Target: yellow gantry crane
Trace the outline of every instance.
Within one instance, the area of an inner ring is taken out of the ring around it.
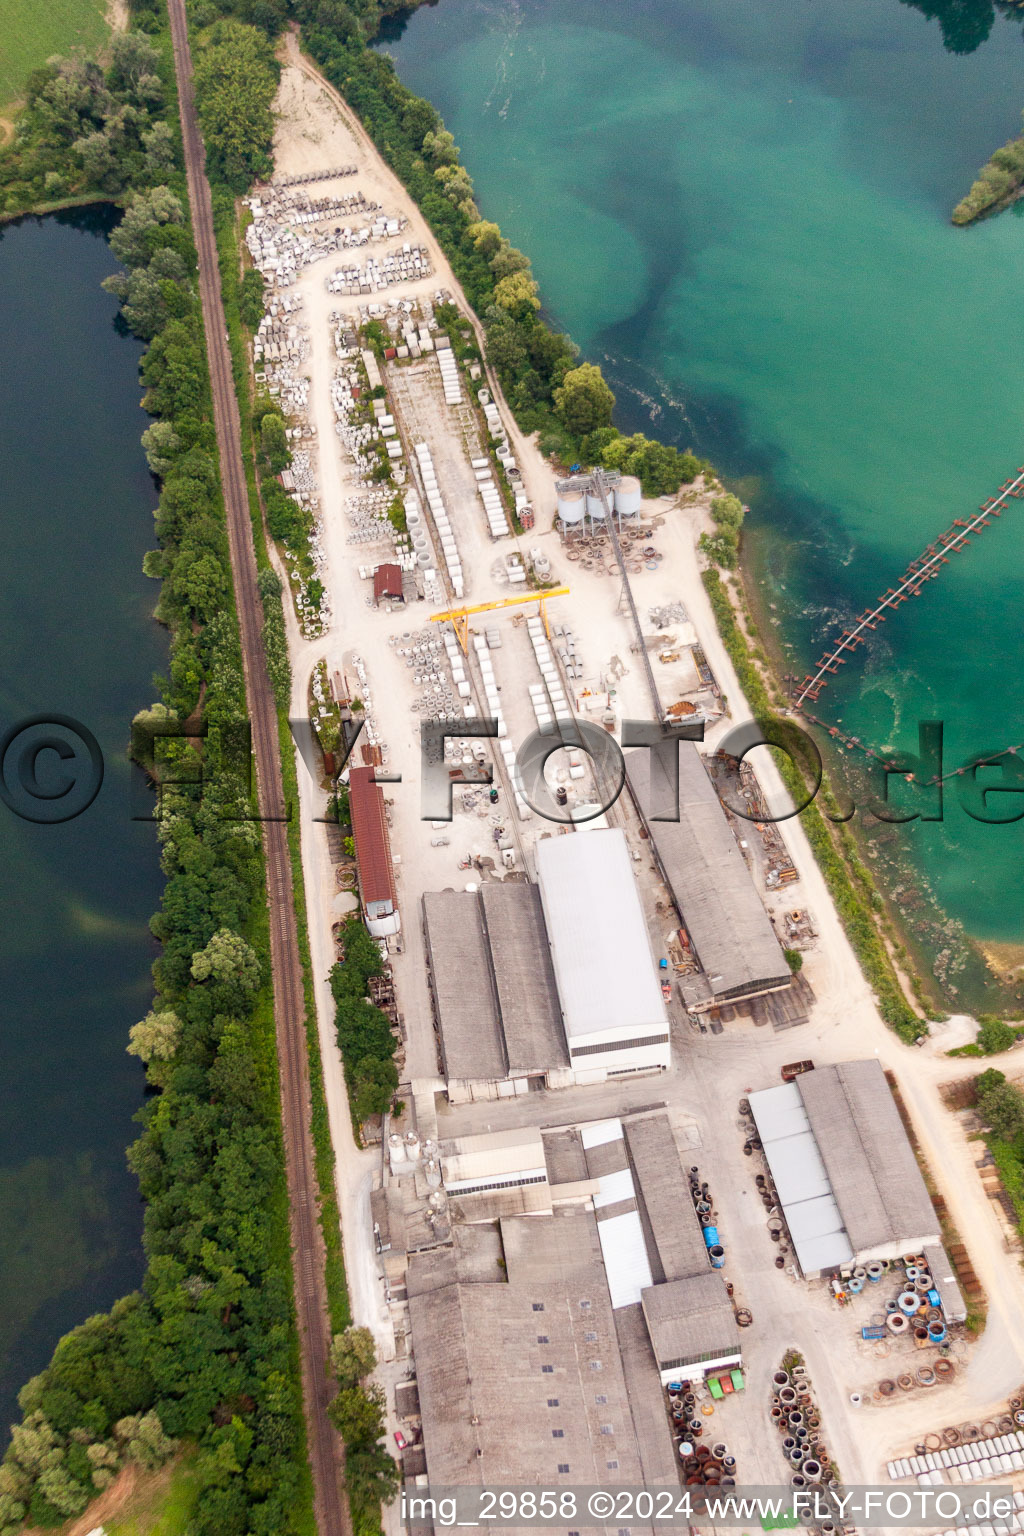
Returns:
[[[540,592],[529,593],[439,613],[431,616],[431,622],[451,622],[463,651],[467,652],[468,620],[471,615],[535,601],[539,604],[539,614],[544,623],[545,632],[550,639],[550,628],[546,611],[546,602],[552,598],[569,595],[570,589],[564,586]]]

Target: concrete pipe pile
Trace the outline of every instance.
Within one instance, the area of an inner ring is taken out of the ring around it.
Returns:
[[[459,377],[458,365],[453,352],[450,348],[444,348],[437,352],[440,369],[445,402],[450,406],[463,404],[463,394]]]

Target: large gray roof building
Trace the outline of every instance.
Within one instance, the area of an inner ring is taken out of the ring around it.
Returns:
[[[568,1072],[569,1061],[537,887],[518,882],[485,883],[481,890],[429,892],[423,895],[424,935],[443,1067],[452,1099],[494,1095],[501,1083],[512,1093],[517,1079],[525,1089],[528,1077],[555,1075]]]
[[[678,1460],[665,1409],[662,1385],[676,1376],[693,1379],[740,1365],[739,1333],[721,1272],[711,1268],[667,1114],[647,1111],[632,1117],[589,1122],[551,1134],[525,1131],[465,1138],[445,1157],[445,1186],[460,1218],[452,1223],[450,1244],[409,1253],[406,1280],[427,1471],[432,1485],[538,1485],[555,1488],[582,1483],[677,1486]],[[489,1158],[494,1167],[519,1155],[531,1133],[554,1160],[550,1172],[561,1197],[546,1214],[514,1215],[477,1225],[461,1191],[467,1182],[474,1189]]]
[[[647,828],[657,860],[708,981],[707,1004],[752,996],[791,985],[792,978],[787,962],[695,742],[679,741],[678,820],[653,819],[672,810],[672,785],[656,753],[645,749],[625,753],[627,779],[635,804]]]
[[[656,1283],[706,1272],[709,1262],[703,1232],[691,1199],[671,1127],[666,1114],[654,1114],[624,1121],[625,1138],[637,1193],[637,1203],[651,1259],[652,1277]],[[725,1302],[724,1282],[716,1275],[719,1297]]]
[[[927,1242],[940,1240],[939,1222],[883,1070],[876,1058],[823,1068],[798,1078],[802,1099],[855,1253],[890,1258],[908,1251],[920,1252]]]
[[[507,1063],[482,907],[477,893],[450,891],[424,893],[422,900],[431,987],[440,1034],[442,1055],[446,1076],[486,1080],[506,1077]]]
[[[874,1059],[818,1068],[799,1076],[791,1083],[749,1095],[749,1101],[802,1271],[810,1276],[877,1259],[892,1259],[940,1242],[940,1225],[880,1063]]]
[[[626,1486],[644,1481],[593,1215],[578,1209],[555,1217],[516,1217],[500,1222],[502,1268],[497,1263],[486,1280],[461,1255],[462,1232],[455,1248],[410,1256],[409,1302],[428,1471],[433,1485],[537,1485],[552,1487],[604,1482],[612,1475]]]

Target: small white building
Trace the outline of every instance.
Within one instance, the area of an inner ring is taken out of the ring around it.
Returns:
[[[667,1069],[670,1063],[669,1024],[626,839],[621,829],[611,828],[582,835],[570,834],[543,839],[536,849],[537,876],[574,1081],[581,1083],[648,1070]]]

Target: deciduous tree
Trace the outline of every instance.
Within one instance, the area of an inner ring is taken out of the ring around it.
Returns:
[[[597,365],[585,363],[567,372],[560,387],[554,391],[555,412],[564,426],[577,438],[610,424],[615,398]],[[503,280],[509,282],[518,281],[513,278]]]

